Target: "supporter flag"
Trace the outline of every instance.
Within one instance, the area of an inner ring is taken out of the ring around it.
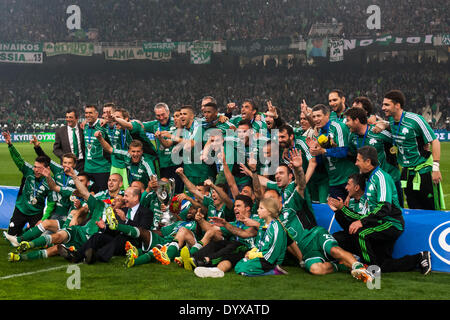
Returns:
[[[209,64],[211,61],[211,51],[199,50],[191,50],[190,53],[190,60],[191,64]]]
[[[317,38],[315,39],[309,39],[307,42],[306,49],[307,57],[327,57],[328,40],[327,38],[321,39]]]
[[[442,44],[445,45],[450,45],[450,34],[444,34],[442,37]]]
[[[209,64],[211,61],[211,56],[213,44],[212,42],[193,42],[190,46],[190,63],[193,64]]]
[[[330,52],[330,56],[329,61],[332,62],[343,61],[344,59],[344,43],[343,39],[333,39],[329,41]]]

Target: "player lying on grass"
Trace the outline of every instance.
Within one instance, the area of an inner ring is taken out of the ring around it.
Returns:
[[[89,219],[86,224],[81,226],[79,225],[68,227],[50,235],[43,235],[29,242],[27,241],[22,241],[17,248],[17,253],[10,253],[8,259],[13,262],[27,259],[22,254],[27,251],[36,248],[40,248],[52,245],[63,244],[67,247],[73,246],[75,250],[81,247],[89,238],[91,236],[99,230],[99,221],[106,212],[113,212],[112,207],[104,202],[95,198],[94,196],[90,194],[86,186],[80,181],[75,173],[73,168],[66,168],[65,173],[72,178],[79,194],[87,203],[89,210]],[[39,257],[46,258],[46,252],[40,251]]]

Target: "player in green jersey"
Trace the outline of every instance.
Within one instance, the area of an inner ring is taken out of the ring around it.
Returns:
[[[50,165],[50,158],[44,156],[40,156],[36,158],[33,165],[26,162],[11,142],[11,137],[9,132],[2,132],[5,141],[8,145],[9,152],[14,163],[23,175],[23,188],[16,201],[14,211],[11,217],[7,233],[11,235],[20,235],[24,227],[28,222],[32,228],[42,219],[46,199],[51,192],[44,177],[41,172]]]
[[[385,94],[382,109],[389,120],[390,128],[393,138],[393,142],[392,153],[397,155],[398,162],[402,168],[401,185],[405,192],[406,199],[408,203],[408,207],[412,209],[445,210],[445,205],[441,183],[442,177],[439,166],[439,162],[441,157],[440,147],[440,143],[432,129],[422,116],[404,110],[406,100],[404,94],[398,90],[391,90]],[[431,145],[431,152],[428,150]]]
[[[366,175],[367,179],[363,195],[360,201],[362,205],[362,210],[356,213],[348,208],[344,209],[342,201],[331,206],[334,211],[343,210],[345,214],[342,227],[353,237],[354,244],[358,249],[357,253],[364,263],[378,265],[382,272],[409,271],[419,266],[423,274],[428,274],[431,270],[431,258],[430,253],[426,251],[413,255],[407,255],[398,259],[393,259],[392,254],[395,242],[404,230],[404,221],[401,208],[398,201],[394,183],[390,175],[385,172],[380,168],[376,149],[370,145],[359,148],[356,163],[361,173]]]
[[[222,277],[224,273],[232,269],[238,261],[245,257],[245,253],[249,250],[255,247],[255,238],[261,221],[257,222],[253,226],[250,222],[251,210],[253,203],[249,196],[240,195],[235,199],[234,213],[236,216],[236,220],[232,222],[228,222],[224,219],[219,217],[212,217],[215,226],[219,227],[224,238],[223,240],[215,241],[210,242],[200,250],[193,254],[193,260],[196,267],[193,272],[200,277]],[[185,258],[182,250],[181,254],[184,260]]]
[[[259,136],[261,134],[261,130],[267,130],[267,125],[264,120],[265,119],[258,120],[258,109],[255,102],[249,99],[243,101],[241,108],[241,114],[230,118],[230,122],[237,128],[240,121],[245,120],[250,121],[253,130],[255,134],[255,136]],[[237,104],[232,102],[227,105],[227,110],[233,110],[237,108]]]
[[[338,89],[333,89],[333,90],[329,92],[328,97],[329,106],[332,111],[331,111],[330,115],[330,119],[331,121],[335,121],[343,123],[345,123],[346,120],[344,115],[345,111],[349,108],[346,105],[346,99],[344,94],[342,90]]]
[[[105,128],[101,126],[97,106],[93,105],[87,105],[85,108],[85,117],[87,122],[84,127],[84,138],[86,150],[84,170],[94,182],[92,189],[95,192],[107,189],[107,181],[110,174],[111,164],[105,156],[103,149],[99,141],[95,138],[95,134],[97,131],[101,131],[104,137],[107,137],[107,133]]]
[[[82,226],[78,225],[62,229],[50,235],[43,235],[31,241],[22,241],[17,248],[17,253],[9,253],[8,258],[9,261],[14,262],[30,259],[43,258],[47,258],[47,254],[46,250],[40,250],[34,251],[35,254],[29,253],[25,256],[23,253],[29,250],[57,244],[63,244],[67,247],[74,246],[75,250],[81,247],[88,238],[99,230],[98,221],[101,219],[105,212],[113,209],[102,201],[97,199],[90,194],[86,186],[80,181],[72,168],[66,168],[65,173],[72,178],[79,194],[83,199],[87,201],[90,213],[90,218],[88,222]]]
[[[330,113],[328,107],[320,104],[313,107],[313,117],[316,127],[319,131],[319,140],[310,146],[311,155],[318,157],[321,156],[329,177],[329,191],[331,197],[338,198],[336,197],[346,198],[348,193],[344,190],[349,175],[358,171],[353,162],[348,159],[348,142],[349,130],[344,123],[330,120]]]
[[[385,172],[389,173],[394,180],[400,205],[402,206],[403,192],[400,185],[400,171],[398,166],[394,166],[389,163],[385,152],[387,143],[391,147],[392,137],[391,133],[385,130],[379,133],[373,132],[374,125],[369,125],[368,123],[367,114],[365,110],[361,108],[354,108],[352,107],[345,112],[346,122],[347,127],[349,128],[351,133],[349,137],[349,154],[356,157],[357,149],[365,145],[373,146],[377,150],[380,166]]]
[[[308,201],[304,199],[306,186],[305,176],[302,167],[302,158],[298,150],[294,150],[290,152],[290,163],[294,172],[296,184],[295,190],[282,208],[279,217],[282,224],[288,235],[288,250],[300,260],[302,260],[307,271],[316,275],[321,275],[331,273],[343,269],[347,270],[351,269],[352,276],[363,281],[371,281],[371,276],[360,262],[359,264],[351,253],[341,248],[333,237],[323,228],[312,224],[309,226],[305,223],[306,219],[299,219],[299,217],[307,217]],[[278,200],[281,204],[281,197],[272,190],[267,190],[264,197],[271,197]]]

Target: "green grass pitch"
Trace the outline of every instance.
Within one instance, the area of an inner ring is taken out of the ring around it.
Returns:
[[[98,263],[93,265],[79,264],[80,272],[80,289],[69,289],[72,274],[67,272],[70,264],[61,257],[53,257],[45,260],[25,261],[18,263],[9,263],[6,258],[8,252],[12,249],[5,240],[0,239],[0,300],[40,299],[65,300],[78,299],[87,300],[91,299],[108,300],[112,299],[127,300],[228,300],[342,300],[448,300],[450,296],[450,274],[440,273],[433,273],[424,277],[418,272],[381,274],[380,289],[369,290],[365,284],[354,279],[348,273],[336,273],[324,276],[313,276],[291,263],[285,267],[289,276],[243,277],[231,272],[221,279],[202,279],[172,263],[167,266],[153,263],[128,269],[123,266],[124,257],[114,257],[110,263]],[[0,144],[0,185],[19,185],[21,176],[11,159],[5,144]],[[450,162],[450,143],[442,143],[441,169],[444,180],[444,191],[447,195],[447,207],[449,207],[450,182],[449,178]],[[26,143],[17,143],[16,146],[27,161],[32,162],[35,156],[32,146]],[[52,143],[42,143],[44,150],[55,159],[51,152]]]

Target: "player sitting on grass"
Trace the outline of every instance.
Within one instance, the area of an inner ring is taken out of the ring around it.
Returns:
[[[249,276],[285,274],[285,271],[278,267],[283,262],[287,246],[287,236],[280,221],[278,220],[278,216],[280,209],[279,201],[272,198],[263,198],[260,202],[258,213],[259,217],[263,220],[259,228],[255,247],[245,253],[245,257],[238,262],[235,267],[235,272],[242,275]]]
[[[187,247],[184,247],[181,251],[181,257],[176,258],[177,263],[181,262],[188,266],[187,270],[192,269],[191,265],[195,267],[194,272],[198,277],[223,277],[224,273],[232,269],[236,264],[240,260],[244,257],[246,252],[254,246],[258,228],[260,223],[250,219],[253,201],[248,196],[238,195],[235,200],[234,209],[236,220],[232,222],[228,222],[224,219],[219,217],[212,217],[211,220],[216,227],[220,227],[224,240],[212,241],[196,252],[191,257]],[[196,217],[200,224],[210,224],[204,220],[203,216]],[[191,263],[184,263],[186,261]]]
[[[38,248],[58,244],[63,244],[67,247],[73,246],[75,250],[81,247],[88,239],[88,238],[99,230],[98,222],[105,213],[113,210],[109,205],[90,194],[86,186],[80,181],[72,168],[66,168],[65,173],[73,179],[77,190],[81,197],[87,202],[90,213],[90,218],[86,224],[82,226],[78,225],[65,228],[60,230],[53,234],[41,236],[29,242],[27,241],[22,241],[17,248],[17,253],[10,252],[7,259],[12,262],[34,258],[47,258],[47,252],[44,250],[40,250],[32,254],[24,255],[23,253],[31,249]]]

